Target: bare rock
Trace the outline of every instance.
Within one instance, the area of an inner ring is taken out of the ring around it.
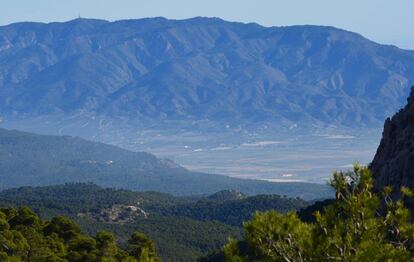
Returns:
[[[386,119],[384,127],[383,136],[380,144],[373,161],[370,166],[375,179],[375,188],[380,191],[386,186],[392,186],[396,196],[399,195],[399,189],[404,186],[414,189],[414,86],[411,91],[411,95],[408,99],[408,104],[390,119]]]

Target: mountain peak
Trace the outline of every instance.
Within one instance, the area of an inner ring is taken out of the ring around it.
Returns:
[[[89,18],[79,17],[78,17],[73,19],[62,23],[109,23],[109,21],[104,19]]]
[[[407,94],[410,82],[414,82],[414,77],[408,73],[414,71],[414,53],[374,43],[354,33],[331,27],[311,26],[271,27],[226,21],[219,18],[197,17],[184,20],[172,20],[161,17],[110,22],[102,20],[80,18],[63,23],[11,25],[0,28],[0,115],[7,116],[7,121],[14,121],[13,116],[36,117],[55,117],[79,115],[91,115],[111,120],[125,119],[128,125],[147,123],[156,125],[165,121],[186,121],[185,126],[208,119],[215,128],[229,123],[236,126],[276,125],[287,128],[300,121],[303,126],[340,126],[350,127],[379,126],[387,116],[401,106]]]

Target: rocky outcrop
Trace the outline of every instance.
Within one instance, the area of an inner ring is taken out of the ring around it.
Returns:
[[[414,190],[414,86],[408,99],[408,104],[390,119],[388,118],[385,123],[382,140],[370,167],[373,173],[375,180],[375,186],[377,190],[381,190],[386,186],[392,186],[396,194],[398,194],[398,189],[402,186],[406,186]]]

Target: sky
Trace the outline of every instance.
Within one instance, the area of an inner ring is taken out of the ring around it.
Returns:
[[[79,17],[107,19],[111,21],[115,20],[161,16],[173,19],[183,19],[197,16],[216,17],[231,21],[248,22],[255,22],[267,26],[280,26],[308,24],[333,26],[356,32],[374,41],[385,44],[391,44],[408,49],[414,49],[414,0],[278,0],[0,0],[0,25],[5,25],[16,22],[27,21],[45,22],[66,21]]]

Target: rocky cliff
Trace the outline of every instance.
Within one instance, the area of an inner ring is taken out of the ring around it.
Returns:
[[[390,119],[387,119],[384,126],[383,137],[380,144],[373,161],[370,167],[374,175],[375,181],[375,186],[378,190],[382,190],[382,188],[389,185],[393,186],[394,190],[398,190],[402,186],[407,186],[414,190],[414,86],[411,91],[411,94],[408,99],[408,104]]]

